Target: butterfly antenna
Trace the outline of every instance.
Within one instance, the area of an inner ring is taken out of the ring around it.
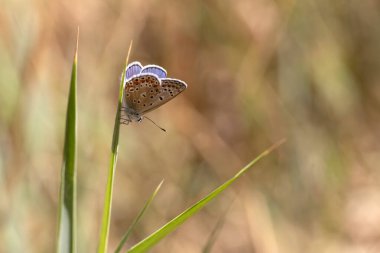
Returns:
[[[150,121],[159,128],[163,131],[166,132],[166,130],[158,125],[151,119],[145,116],[142,116],[145,118],[149,120]]]

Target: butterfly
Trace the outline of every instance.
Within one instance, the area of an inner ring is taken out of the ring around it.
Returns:
[[[122,123],[127,124],[134,121],[141,122],[144,117],[144,114],[157,108],[171,100],[187,88],[187,84],[183,81],[171,78],[167,78],[167,73],[165,69],[156,65],[148,65],[144,66],[139,62],[136,61],[129,64],[126,69],[124,84],[124,95],[122,112],[124,112],[124,116]]]

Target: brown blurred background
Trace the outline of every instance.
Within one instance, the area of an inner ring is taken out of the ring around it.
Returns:
[[[230,177],[262,151],[281,138],[287,138],[287,143],[261,162],[222,196],[159,244],[152,252],[201,252],[214,226],[230,206],[213,252],[301,253],[306,252],[380,252],[380,2],[375,0],[329,0],[276,1],[272,0],[144,1],[34,1],[1,1],[0,25],[0,252],[54,252],[57,215],[57,205],[68,89],[77,27],[80,26],[78,90],[78,220],[79,252],[94,252],[97,245],[120,77],[130,41],[134,41],[131,60],[163,65],[170,76],[187,81],[188,89],[174,100],[147,115],[168,130],[166,134],[147,121],[122,127],[115,185],[110,241],[110,250],[114,249],[123,234],[157,184],[164,178],[165,182],[157,198],[129,241],[129,245],[142,239]]]

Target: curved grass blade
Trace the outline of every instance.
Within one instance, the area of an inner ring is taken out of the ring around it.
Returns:
[[[271,153],[275,149],[285,142],[285,140],[281,140],[262,153],[243,168],[234,176],[210,193],[205,197],[186,210],[182,213],[167,223],[162,227],[138,243],[129,249],[127,252],[132,253],[136,253],[145,252],[158,243],[158,242],[176,229],[188,219],[194,215],[199,211],[207,204],[214,199],[227,188],[236,180],[249,170],[252,166],[264,157]]]
[[[150,205],[153,200],[158,192],[162,185],[164,180],[162,180],[150,197],[146,202],[144,206],[138,215],[134,220],[123,237],[116,250],[115,249],[115,253],[120,253],[124,245],[135,226],[141,218]]]
[[[77,42],[72,68],[70,87],[68,101],[66,120],[65,138],[64,145],[63,162],[61,172],[61,181],[59,203],[58,226],[57,253],[72,253],[76,252],[76,225],[77,221],[76,214],[76,178],[77,172],[76,167],[77,125],[77,69],[79,29],[78,27]]]
[[[113,185],[115,172],[118,153],[119,134],[120,128],[120,120],[121,110],[123,95],[123,90],[125,73],[129,58],[132,46],[132,41],[131,41],[125,65],[122,76],[120,82],[119,94],[118,105],[116,114],[115,119],[113,136],[112,143],[110,161],[105,195],[105,199],[103,209],[102,223],[101,228],[98,247],[98,253],[103,253],[107,252],[108,242],[109,229],[111,216],[111,210],[113,189]]]

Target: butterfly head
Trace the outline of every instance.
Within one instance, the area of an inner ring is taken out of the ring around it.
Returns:
[[[127,107],[123,107],[123,108],[122,112],[124,113],[123,118],[128,122],[133,122],[133,121],[137,122],[141,122],[143,118],[138,112],[131,108]]]

